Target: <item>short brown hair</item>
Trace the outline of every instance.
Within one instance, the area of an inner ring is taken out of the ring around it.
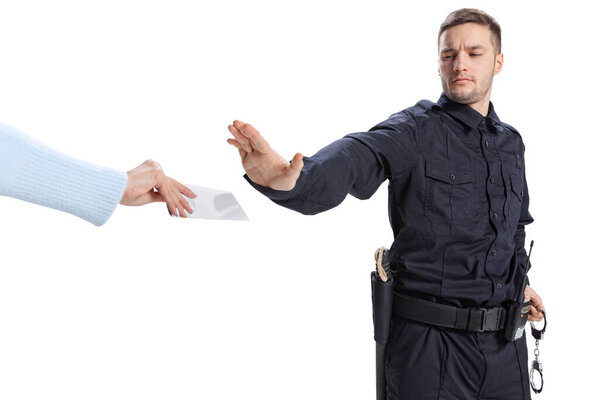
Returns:
[[[492,34],[492,43],[497,54],[501,53],[501,30],[500,26],[496,20],[488,14],[481,10],[470,8],[465,8],[451,12],[442,23],[438,35],[438,46],[441,35],[444,31],[454,26],[461,25],[467,23],[475,23],[489,27]]]

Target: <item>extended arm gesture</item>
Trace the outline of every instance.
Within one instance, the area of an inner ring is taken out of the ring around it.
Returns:
[[[243,166],[249,178],[254,182],[260,185],[268,187],[275,190],[283,190],[288,191],[294,188],[295,185],[303,166],[302,154],[296,153],[291,162],[287,161],[271,148],[267,142],[252,125],[237,120],[227,127],[235,139],[228,139],[227,142],[236,147],[239,151]]]

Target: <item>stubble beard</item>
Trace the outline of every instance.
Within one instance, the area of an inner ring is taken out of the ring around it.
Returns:
[[[490,74],[483,78],[480,87],[477,86],[477,81],[472,81],[475,83],[475,87],[468,91],[454,91],[450,90],[450,82],[445,81],[442,77],[442,83],[443,89],[447,96],[452,100],[458,103],[467,104],[472,104],[476,103],[480,101],[487,95],[491,88],[492,83],[494,74],[493,69]]]

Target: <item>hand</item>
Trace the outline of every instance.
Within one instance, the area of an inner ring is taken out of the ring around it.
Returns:
[[[273,150],[267,142],[253,126],[237,120],[227,127],[234,138],[226,141],[237,148],[241,157],[242,164],[249,178],[254,182],[262,186],[268,187],[272,189],[290,191],[295,185],[303,166],[302,154],[298,153],[294,156],[291,162],[287,161]]]
[[[186,217],[185,209],[192,214],[192,209],[186,200],[182,197],[181,192],[191,199],[197,197],[190,189],[173,179],[166,176],[158,163],[152,160],[147,160],[136,168],[127,172],[128,178],[127,184],[122,198],[120,204],[131,206],[138,206],[153,202],[166,202],[169,212],[175,216]]]
[[[524,296],[525,294],[525,300],[531,301],[531,306],[528,319],[535,322],[541,322],[543,319],[543,313],[539,310],[543,310],[546,312],[541,298],[528,284],[525,289]]]

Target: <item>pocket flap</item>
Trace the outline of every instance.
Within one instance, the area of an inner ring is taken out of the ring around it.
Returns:
[[[518,198],[522,200],[524,195],[524,190],[522,178],[517,174],[513,174],[511,173],[510,175],[512,191],[516,194]]]
[[[431,159],[426,159],[425,173],[427,177],[431,178],[451,184],[461,184],[473,182],[473,172],[466,166],[462,165],[460,166],[454,165],[444,161]]]

